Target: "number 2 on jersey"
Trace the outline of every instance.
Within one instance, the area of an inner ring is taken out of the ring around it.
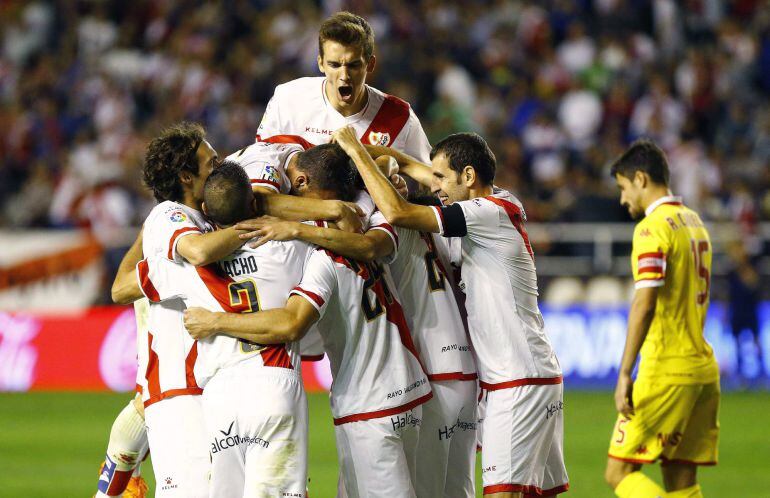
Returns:
[[[697,293],[697,302],[700,306],[707,302],[709,296],[710,282],[710,276],[709,269],[705,266],[704,261],[703,254],[710,250],[710,246],[708,240],[701,240],[691,239],[691,250],[693,255],[695,266],[699,276],[705,283],[705,291]]]
[[[240,313],[249,313],[259,311],[260,307],[259,297],[254,280],[244,280],[237,282],[231,282],[228,286],[231,307],[239,310]],[[242,352],[247,353],[258,351],[266,346],[242,339],[238,339]]]

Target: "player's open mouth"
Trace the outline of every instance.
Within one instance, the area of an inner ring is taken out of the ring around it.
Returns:
[[[341,85],[338,89],[339,95],[341,100],[346,101],[346,102],[352,100],[353,93],[353,89],[352,86],[346,85],[342,86]]]

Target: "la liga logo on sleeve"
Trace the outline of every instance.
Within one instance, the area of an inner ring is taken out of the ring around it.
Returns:
[[[169,214],[169,218],[172,222],[177,223],[179,223],[186,222],[188,219],[187,215],[181,210],[174,210]]]

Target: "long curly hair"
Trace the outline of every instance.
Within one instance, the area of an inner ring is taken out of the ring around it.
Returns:
[[[183,188],[178,174],[183,171],[188,171],[197,177],[199,169],[197,158],[197,150],[205,137],[205,130],[200,124],[191,122],[182,122],[173,125],[162,131],[160,135],[150,142],[145,156],[143,168],[143,179],[146,186],[151,189],[156,200],[160,202],[168,200],[175,201],[181,201],[183,197]]]

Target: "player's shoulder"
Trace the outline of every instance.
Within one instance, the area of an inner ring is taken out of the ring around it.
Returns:
[[[274,93],[274,98],[285,99],[295,103],[299,99],[310,94],[306,92],[316,91],[320,92],[322,88],[324,77],[301,77],[276,86]]]
[[[410,104],[406,101],[394,95],[389,94],[367,84],[367,89],[369,90],[369,94],[370,98],[374,97],[374,100],[385,101],[391,106],[406,112],[410,110],[411,108]]]
[[[510,218],[518,217],[525,221],[526,215],[521,201],[510,192],[506,190],[494,187],[491,195],[476,198],[465,201],[466,205],[474,205],[480,209],[489,210],[504,211]]]
[[[182,222],[187,221],[189,217],[184,205],[174,201],[167,200],[159,203],[151,209],[146,219],[145,224],[149,223],[153,223],[159,220],[168,219],[172,222]]]

